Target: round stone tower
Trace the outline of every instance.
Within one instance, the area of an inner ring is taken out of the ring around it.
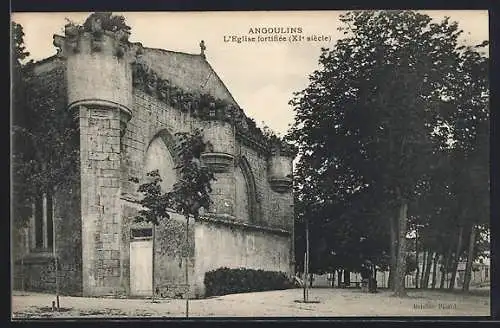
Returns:
[[[293,188],[293,159],[295,155],[294,151],[288,147],[281,145],[274,145],[271,150],[271,154],[268,160],[268,181],[272,191],[270,197],[272,201],[278,207],[274,209],[278,225],[286,230],[291,232],[289,253],[290,263],[289,271],[292,275],[295,271],[294,227]]]
[[[281,147],[277,146],[273,148],[272,153],[268,161],[268,180],[272,189],[277,192],[282,193],[291,191],[292,184],[293,164],[292,166],[293,157],[287,153],[282,150]]]
[[[64,36],[54,35],[54,45],[59,48],[58,55],[65,59],[69,109],[79,117],[80,135],[81,205],[82,233],[82,258],[83,296],[95,296],[112,294],[121,288],[121,257],[119,240],[121,235],[121,208],[120,204],[121,170],[121,139],[132,116],[132,76],[131,63],[134,58],[128,41],[129,31],[117,29],[110,31],[103,29],[102,20],[106,18],[93,14],[82,27],[67,23]]]
[[[235,142],[234,125],[222,121],[212,120],[204,122],[203,128],[205,141],[208,143],[208,149],[202,155],[202,159],[206,165],[211,166],[215,172],[217,181],[212,182],[212,192],[211,196],[213,203],[212,207],[209,212],[219,217],[234,218],[235,196],[234,170],[235,150]]]

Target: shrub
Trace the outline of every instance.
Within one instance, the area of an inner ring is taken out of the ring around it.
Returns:
[[[294,286],[285,273],[281,272],[258,270],[244,268],[230,269],[226,267],[223,267],[218,269],[211,271],[205,273],[204,283],[206,290],[206,296],[218,296],[237,293],[277,290],[292,288]]]

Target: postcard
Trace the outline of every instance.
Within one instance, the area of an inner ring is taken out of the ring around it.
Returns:
[[[393,10],[337,11],[161,12],[65,12],[15,13],[11,14],[12,116],[12,197],[11,238],[12,320],[59,318],[230,318],[490,316],[491,269],[489,255],[489,12],[477,10],[425,11]]]

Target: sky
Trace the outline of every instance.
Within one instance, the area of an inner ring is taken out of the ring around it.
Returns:
[[[288,103],[293,97],[293,93],[302,90],[307,87],[309,81],[308,77],[317,68],[321,47],[332,48],[342,35],[337,29],[340,25],[339,17],[344,11],[285,11],[277,12],[261,11],[252,12],[114,12],[124,16],[128,25],[132,27],[130,41],[142,43],[145,47],[158,48],[196,54],[200,53],[199,42],[204,39],[206,47],[205,53],[208,61],[223,81],[240,107],[262,127],[263,123],[281,135],[285,134],[289,125],[293,123],[294,111]],[[31,55],[30,59],[37,61],[55,54],[56,50],[52,43],[53,34],[64,34],[63,29],[67,18],[76,23],[83,23],[90,13],[14,13],[11,18],[22,25],[25,33],[25,44]],[[460,10],[458,11],[421,11],[437,20],[447,16],[459,23],[459,27],[464,30],[462,42],[466,44],[478,44],[488,39],[488,11]],[[302,28],[302,36],[323,36],[327,40],[292,42],[225,42],[233,36],[251,36],[250,29],[267,27]]]

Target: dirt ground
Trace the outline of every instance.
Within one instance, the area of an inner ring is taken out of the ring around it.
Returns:
[[[265,292],[236,294],[206,299],[189,301],[190,317],[280,317],[385,316],[490,316],[490,300],[488,290],[478,291],[466,295],[459,293],[408,290],[408,298],[394,298],[388,290],[382,290],[375,294],[363,293],[358,289],[313,288],[310,292],[310,299],[318,303],[300,303],[303,297],[303,289],[295,289]],[[52,312],[51,305],[56,296],[48,294],[14,292],[12,300],[12,319],[67,317],[71,318],[80,317],[185,317],[185,301],[178,299],[162,299],[153,304],[151,300],[137,299],[88,298],[60,296],[61,312]]]

